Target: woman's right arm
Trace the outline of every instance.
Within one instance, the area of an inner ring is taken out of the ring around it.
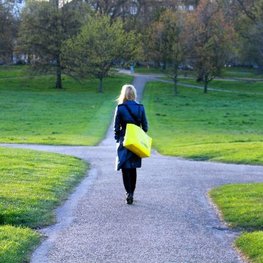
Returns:
[[[142,118],[141,123],[142,121],[141,125],[142,123],[142,128],[146,133],[148,130],[148,124],[146,116],[144,107],[142,107]]]

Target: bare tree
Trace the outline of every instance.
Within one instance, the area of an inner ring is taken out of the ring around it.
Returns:
[[[208,89],[208,83],[220,74],[221,69],[227,61],[232,45],[234,33],[233,27],[227,23],[221,8],[216,4],[218,3],[207,0],[201,0],[197,8],[194,13],[188,16],[188,27],[187,25],[188,42],[191,43],[190,48],[194,65],[199,80],[204,81],[204,92],[207,93]]]

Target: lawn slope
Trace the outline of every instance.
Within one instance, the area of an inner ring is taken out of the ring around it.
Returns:
[[[0,148],[0,225],[0,262],[13,263],[27,262],[30,252],[39,242],[41,237],[34,229],[54,223],[55,221],[54,209],[64,200],[75,185],[79,183],[84,176],[87,169],[87,164],[76,158],[63,155],[28,150],[5,148]]]
[[[173,93],[173,85],[168,83],[153,82],[148,83],[144,95],[144,103],[146,108],[150,126],[149,131],[153,138],[154,147],[163,154],[178,156],[200,160],[208,160],[239,163],[263,164],[263,116],[262,112],[263,96],[225,93],[221,92],[212,92],[205,94],[200,90],[180,87],[180,93],[176,97]]]

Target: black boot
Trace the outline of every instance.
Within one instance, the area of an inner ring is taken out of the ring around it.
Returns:
[[[129,203],[129,205],[133,203],[133,194],[131,193],[126,193],[126,201],[128,205]]]

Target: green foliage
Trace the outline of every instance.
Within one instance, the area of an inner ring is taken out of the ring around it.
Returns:
[[[16,34],[16,23],[14,15],[12,12],[12,7],[11,9],[12,4],[8,1],[1,1],[0,4],[0,56],[0,62],[10,63],[14,46],[14,38]]]
[[[208,82],[212,81],[217,76],[218,76],[223,66],[229,58],[229,51],[231,50],[234,38],[234,31],[232,26],[224,16],[223,12],[219,7],[217,1],[200,0],[199,4],[194,13],[188,15],[188,28],[187,26],[188,42],[190,43],[192,56],[194,57],[194,67],[197,72],[198,78],[204,81],[204,91],[206,94]]]
[[[173,96],[173,88],[172,84],[162,83],[149,83],[144,94],[144,101],[147,111],[150,127],[150,133],[154,139],[154,147],[163,154],[181,156],[193,159],[202,160],[215,160],[227,162],[250,163],[259,164],[263,164],[263,157],[262,148],[263,144],[262,135],[263,127],[262,104],[263,97],[255,95],[247,95],[218,92],[214,92],[204,95],[198,90],[188,88],[186,89],[181,88],[178,98]]]
[[[179,66],[186,58],[187,45],[185,35],[184,25],[183,21],[184,21],[183,13],[178,11],[176,12],[169,10],[165,10],[167,11],[162,12],[159,20],[152,24],[152,25],[149,29],[149,41],[148,48],[149,58],[158,61],[162,61],[165,67],[168,62],[173,66],[168,69],[169,75],[174,81],[174,85],[175,95],[177,92],[177,81]]]
[[[71,56],[65,56],[66,60],[62,61],[69,72],[74,72],[77,77],[86,77],[91,75],[99,79],[100,83],[98,91],[102,93],[102,80],[108,75],[109,71],[114,64],[115,63],[123,59],[129,60],[130,59],[135,58],[139,48],[136,37],[134,32],[125,32],[121,20],[111,21],[109,17],[105,16],[95,16],[86,23],[82,28],[81,32],[74,38],[66,41],[63,51],[66,54],[71,54]]]
[[[263,261],[263,232],[261,231],[256,231],[258,232],[248,233],[243,234],[236,240],[236,244],[238,248],[242,250],[249,259],[254,263],[262,263]]]
[[[263,38],[262,36],[263,32],[262,28],[263,28],[263,0],[249,1],[248,0],[245,4],[244,1],[239,0],[240,6],[243,12],[239,15],[237,21],[236,26],[240,35],[240,55],[241,59],[247,63],[255,64],[261,66],[263,65],[263,57],[261,48],[263,43]]]
[[[0,226],[0,262],[7,263],[29,262],[29,252],[39,243],[40,239],[40,235],[34,231],[27,228],[22,228],[11,226]]]
[[[84,162],[72,157],[55,154],[38,152],[29,150],[12,149],[0,148],[0,162],[1,166],[0,189],[0,224],[7,224],[27,226],[35,228],[38,227],[48,225],[54,221],[53,209],[60,203],[62,199],[66,197],[66,193],[82,179],[87,168]]]
[[[54,1],[27,1],[22,13],[22,20],[20,30],[19,32],[20,38],[19,37],[20,48],[23,52],[29,55],[31,65],[33,70],[44,73],[49,72],[54,72],[57,78],[56,81],[56,87],[61,89],[62,85],[61,77],[62,69],[61,61],[62,52],[61,52],[63,41],[77,34],[85,16],[81,11],[81,7],[72,5],[63,5],[60,9],[56,6]],[[64,54],[69,56],[72,54]]]
[[[102,139],[105,134],[110,123],[115,105],[114,101],[118,94],[120,88],[123,84],[131,82],[131,77],[119,76],[108,78],[105,82],[105,88],[106,92],[102,94],[96,93],[97,80],[93,79],[89,80],[85,80],[81,83],[75,81],[70,78],[64,76],[65,89],[62,91],[52,89],[53,77],[49,76],[36,77],[31,79],[27,77],[15,78],[0,78],[0,102],[1,106],[0,119],[0,142],[38,143],[45,144],[82,145],[95,145]],[[21,67],[14,67],[13,73],[9,72],[10,76],[20,73]]]
[[[185,43],[184,42],[184,34],[183,36],[184,29],[182,13],[169,10],[165,10],[167,11],[162,12],[160,16],[158,21],[154,22],[150,28],[149,26],[148,33],[148,48],[147,52],[149,53],[149,59],[153,59],[155,61],[161,61],[164,63],[170,62],[171,63],[175,63],[178,65],[182,62],[185,51],[184,48]]]

